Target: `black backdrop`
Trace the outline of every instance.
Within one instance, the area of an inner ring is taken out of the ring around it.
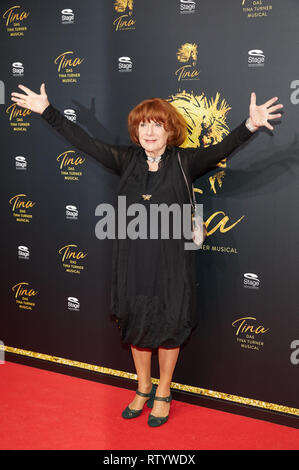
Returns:
[[[67,7],[62,1],[36,2],[27,0],[16,4],[1,0],[1,109],[1,183],[3,268],[1,287],[2,308],[1,335],[8,358],[38,358],[45,369],[52,362],[64,364],[70,369],[83,368],[105,375],[133,379],[135,371],[129,347],[122,345],[117,328],[110,317],[111,240],[99,241],[95,235],[95,207],[102,202],[115,203],[118,179],[89,156],[73,148],[37,115],[16,107],[9,98],[20,82],[37,92],[44,81],[50,102],[93,135],[107,142],[128,144],[127,113],[141,100],[156,96],[168,99],[182,111],[192,128],[186,146],[205,146],[213,142],[196,134],[202,123],[219,116],[223,127],[211,130],[215,143],[248,116],[251,90],[256,92],[258,105],[276,95],[284,106],[283,119],[273,121],[274,132],[264,128],[216,169],[196,182],[197,201],[203,203],[205,219],[209,226],[209,235],[203,249],[195,253],[198,267],[198,313],[200,321],[189,342],[182,347],[173,378],[173,389],[196,397],[210,397],[210,407],[221,401],[294,417],[299,415],[298,390],[299,344],[298,321],[298,213],[297,206],[298,184],[298,4],[295,0],[157,1],[69,1]],[[61,257],[67,245],[81,257],[71,263]],[[158,361],[154,354],[152,376],[158,378]],[[63,156],[74,159],[63,166]],[[59,62],[63,54],[72,63]]]

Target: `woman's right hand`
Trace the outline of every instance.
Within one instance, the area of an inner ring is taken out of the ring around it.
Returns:
[[[40,87],[40,94],[35,93],[28,88],[20,84],[17,86],[27,94],[23,94],[15,92],[11,92],[11,100],[16,102],[18,106],[29,109],[34,112],[42,114],[44,110],[48,107],[50,103],[49,103],[45,88],[45,84],[43,82]]]

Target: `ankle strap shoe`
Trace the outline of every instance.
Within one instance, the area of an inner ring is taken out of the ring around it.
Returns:
[[[126,419],[134,418],[140,416],[141,413],[143,409],[137,410],[131,409],[128,405],[122,413],[122,417]],[[151,408],[153,407],[153,398],[155,395],[156,389],[157,387],[154,383],[152,386],[151,392],[146,394],[137,390],[136,393],[137,394],[143,397],[149,397],[149,400],[146,401],[148,407]]]
[[[148,421],[148,425],[152,427],[157,427],[167,422],[169,415],[168,415],[165,417],[158,417],[154,416],[151,414],[149,414]],[[172,400],[172,396],[170,392],[170,395],[167,397],[160,397],[156,396],[152,399],[155,400],[160,401],[171,402]]]

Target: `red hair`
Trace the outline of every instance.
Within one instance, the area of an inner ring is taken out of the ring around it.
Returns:
[[[143,101],[131,110],[128,116],[128,127],[131,140],[136,144],[140,145],[138,134],[139,123],[152,120],[159,123],[163,124],[164,128],[169,134],[167,142],[167,146],[180,146],[186,138],[187,132],[187,125],[183,116],[177,111],[175,107],[165,100],[160,98],[152,98]]]

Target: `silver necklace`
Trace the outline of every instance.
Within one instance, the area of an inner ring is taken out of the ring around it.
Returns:
[[[161,160],[162,156],[162,155],[160,156],[155,158],[153,157],[147,156],[147,161],[152,162],[150,163],[157,162],[157,163]],[[153,196],[150,194],[142,194],[143,199],[146,200],[151,200],[149,199]]]
[[[150,161],[152,163],[157,162],[157,163],[161,160],[162,156],[157,157],[153,157],[147,156],[147,161]]]

